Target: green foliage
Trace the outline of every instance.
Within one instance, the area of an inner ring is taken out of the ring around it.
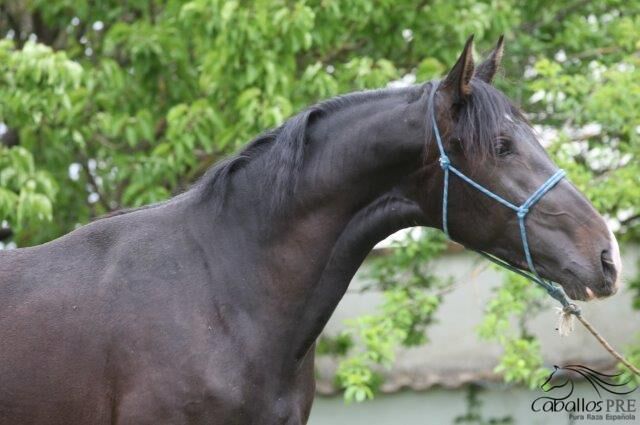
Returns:
[[[621,374],[617,380],[621,383],[628,383],[631,390],[640,386],[640,377],[628,369],[627,367],[620,363],[618,366],[618,370]],[[626,359],[632,364],[636,365],[640,364],[640,335],[636,336],[635,344],[627,347],[624,354]]]
[[[536,313],[542,306],[546,296],[544,291],[523,277],[510,273],[505,275],[504,281],[502,285],[494,290],[495,296],[487,305],[484,318],[478,330],[480,336],[485,339],[494,339],[502,343],[512,336],[514,330],[512,326],[511,319],[515,316],[531,315]],[[524,323],[520,322],[520,328],[524,327]],[[496,270],[501,270],[496,266]]]
[[[36,169],[32,155],[29,151],[19,146],[7,148],[0,145],[0,215],[8,224],[18,232],[32,224],[36,224],[52,220],[52,204],[58,189],[56,183],[46,171]]]
[[[5,0],[0,17],[0,34],[9,36],[0,42],[0,119],[31,154],[38,169],[46,170],[60,190],[54,198],[49,198],[56,220],[43,227],[34,221],[17,224],[15,199],[3,195],[2,205],[14,205],[12,214],[2,213],[20,246],[45,242],[98,215],[124,207],[159,201],[184,189],[216,161],[267,128],[277,125],[300,108],[321,99],[357,89],[381,87],[418,67],[421,78],[437,76],[454,57],[461,41],[472,31],[494,37],[502,26],[490,34],[490,18],[442,26],[439,22],[452,22],[451,16],[467,17],[472,11],[462,11],[447,1],[418,5],[409,0],[372,2],[368,0],[345,2],[333,0],[239,2],[222,0],[98,2],[61,0],[28,2]],[[510,7],[500,1],[501,23],[505,25]],[[469,3],[473,11],[488,12],[491,6]],[[21,188],[7,189],[17,196]]]
[[[571,174],[572,181],[586,193],[598,210],[631,225],[636,225],[636,219],[628,220],[628,214],[636,215],[640,196],[640,176],[633,160],[640,155],[640,122],[636,111],[640,109],[640,88],[634,82],[640,78],[640,60],[634,55],[630,55],[621,62],[610,68],[598,61],[591,61],[589,66],[594,70],[589,77],[568,75],[559,64],[543,59],[536,63],[535,69],[540,77],[531,86],[545,93],[554,110],[554,120],[563,120],[563,132],[560,136],[560,142],[553,147],[556,158]],[[582,141],[569,143],[566,126],[581,127],[597,123],[592,134]]]
[[[632,244],[640,241],[640,122],[637,112],[640,108],[640,3],[620,0],[586,1],[440,0],[418,2],[407,0],[316,0],[276,1],[170,0],[165,1],[4,0],[0,8],[0,74],[0,227],[9,226],[19,247],[48,241],[99,215],[119,208],[163,200],[187,187],[213,163],[264,130],[278,124],[304,106],[339,93],[381,86],[408,75],[420,81],[440,76],[453,63],[466,37],[473,32],[480,50],[488,49],[502,32],[507,38],[503,77],[496,84],[528,112],[533,122],[558,131],[550,146],[551,153],[599,209],[619,225],[618,236]],[[443,239],[428,232],[426,237],[409,240],[388,256],[374,259],[370,289],[384,290],[384,300],[376,313],[353,321],[345,334],[319,347],[351,356],[340,367],[338,378],[349,400],[371,399],[380,380],[371,367],[391,364],[397,346],[425,343],[425,332],[448,284],[426,270],[443,248]],[[497,292],[479,329],[481,336],[501,343],[506,351],[499,368],[508,380],[532,384],[540,374],[541,361],[536,340],[526,333],[526,320],[537,307],[540,297],[530,286],[509,277]],[[630,285],[640,300],[640,283]]]
[[[502,359],[494,371],[502,373],[506,382],[523,383],[532,389],[537,388],[548,375],[549,372],[543,365],[539,342],[534,337],[523,337],[519,338],[506,339],[504,343],[504,353]]]
[[[548,370],[543,365],[539,342],[527,332],[526,321],[542,309],[548,306],[545,292],[537,286],[520,276],[513,274],[507,274],[502,285],[495,290],[495,296],[487,305],[484,318],[478,329],[479,336],[484,339],[497,341],[503,346],[504,352],[499,364],[495,367],[495,372],[503,374],[506,382],[522,383],[534,389],[548,374]]]
[[[395,359],[396,350],[400,346],[408,347],[427,343],[426,329],[434,320],[434,316],[445,292],[449,289],[450,283],[439,278],[429,269],[430,263],[447,247],[442,233],[430,230],[421,235],[410,234],[401,242],[395,242],[390,254],[379,256],[371,260],[371,270],[369,278],[383,287],[383,300],[375,314],[364,315],[348,322],[348,327],[340,337],[349,341],[347,349],[335,354],[348,355],[347,359],[340,363],[336,377],[338,385],[345,390],[346,401],[363,401],[372,397],[382,378],[374,371],[377,366],[389,367]],[[397,267],[400,263],[405,267]]]
[[[321,335],[316,344],[316,355],[333,355],[344,356],[353,346],[353,338],[347,333],[339,333],[337,336]]]
[[[349,403],[354,401],[359,402],[372,399],[382,380],[379,374],[372,369],[372,362],[366,353],[355,354],[340,363],[336,376],[337,384],[344,389],[344,397],[346,402]]]

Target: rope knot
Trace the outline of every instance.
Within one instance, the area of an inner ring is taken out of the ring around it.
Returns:
[[[446,156],[441,156],[439,160],[440,165],[443,170],[447,170],[450,166],[450,161],[448,157]]]
[[[529,209],[527,208],[520,207],[517,212],[517,214],[518,218],[522,219],[526,216],[529,211]]]
[[[581,310],[576,304],[570,303],[563,307],[563,313],[578,316],[582,315],[581,314]]]

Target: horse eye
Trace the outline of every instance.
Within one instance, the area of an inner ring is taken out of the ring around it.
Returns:
[[[450,139],[449,145],[453,152],[460,153],[462,150],[462,140],[459,138],[454,138]]]
[[[501,157],[507,156],[508,155],[512,153],[512,142],[510,139],[501,137],[496,141],[495,150],[497,155]]]

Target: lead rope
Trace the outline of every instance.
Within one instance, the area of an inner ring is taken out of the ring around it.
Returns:
[[[578,320],[582,323],[587,330],[592,334],[609,353],[623,364],[636,375],[640,376],[640,370],[614,349],[606,340],[587,320],[583,315],[577,315]]]
[[[585,327],[611,355],[623,364],[636,375],[640,376],[640,370],[618,353],[584,317],[579,307],[570,301],[562,288],[540,277],[534,265],[530,250],[527,236],[525,220],[529,211],[541,198],[564,178],[567,173],[563,170],[559,170],[555,173],[534,192],[522,205],[517,206],[501,197],[473,180],[452,165],[443,145],[435,117],[435,106],[434,99],[439,83],[435,82],[429,97],[429,107],[431,111],[431,120],[439,152],[439,162],[444,174],[442,210],[442,224],[443,232],[451,239],[448,226],[448,206],[449,178],[451,172],[480,192],[516,212],[518,221],[523,248],[529,271],[522,270],[493,255],[483,251],[475,250],[479,254],[500,266],[524,277],[540,286],[553,298],[560,302],[562,306],[559,310],[559,318],[557,329],[561,336],[567,336],[574,328],[574,318],[578,319]]]

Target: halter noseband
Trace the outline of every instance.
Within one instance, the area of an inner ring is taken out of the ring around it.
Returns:
[[[534,265],[528,242],[525,220],[531,208],[548,192],[565,177],[566,173],[562,168],[557,171],[542,184],[525,202],[518,206],[510,202],[476,182],[452,165],[444,147],[436,121],[435,114],[435,95],[439,83],[435,83],[429,97],[429,107],[431,111],[431,120],[439,151],[439,162],[444,174],[444,185],[442,207],[442,228],[445,234],[450,238],[448,226],[448,205],[449,177],[452,172],[465,182],[475,189],[517,213],[523,249],[529,272],[522,270],[495,256],[483,251],[476,251],[480,254],[500,266],[517,273],[536,283],[545,289],[549,295],[560,302],[566,308],[572,308],[574,314],[579,314],[579,309],[569,301],[563,289],[549,281],[540,277]]]

